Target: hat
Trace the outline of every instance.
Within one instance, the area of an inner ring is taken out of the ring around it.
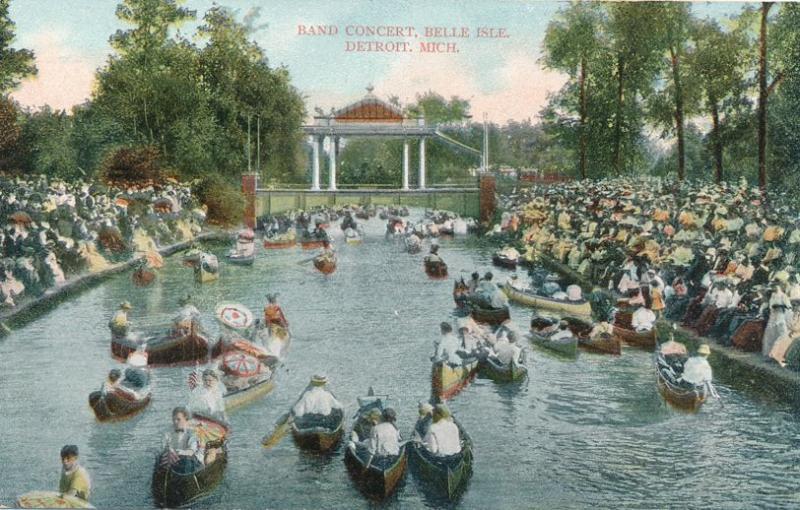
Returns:
[[[371,419],[380,419],[382,414],[380,409],[376,408],[373,408],[367,413],[367,417]]]
[[[322,375],[318,374],[313,376],[312,375],[311,381],[310,381],[312,385],[317,386],[322,386],[328,383],[326,375]]]
[[[124,301],[119,304],[120,308],[123,309],[128,310],[132,308],[132,306],[128,301]]]
[[[709,346],[706,344],[701,344],[697,351],[697,354],[704,356],[708,356],[711,352]]]
[[[425,401],[421,401],[420,400],[418,409],[420,414],[430,414],[432,413],[434,408],[433,407],[429,402]]]

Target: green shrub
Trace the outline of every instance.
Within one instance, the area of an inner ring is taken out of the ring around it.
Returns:
[[[120,148],[107,157],[102,166],[102,176],[106,182],[118,185],[125,185],[134,184],[138,185],[159,184],[164,180],[164,173],[161,166],[159,150],[149,145],[144,147]]]
[[[226,226],[231,226],[241,223],[244,214],[245,198],[239,187],[218,175],[210,175],[200,180],[193,188],[193,193],[202,204],[206,205],[208,210],[206,221],[211,224]]]

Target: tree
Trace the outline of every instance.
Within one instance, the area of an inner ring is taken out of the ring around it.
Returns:
[[[9,18],[9,10],[10,0],[0,0],[0,96],[4,95],[17,87],[22,79],[37,75],[34,52],[27,49],[16,49],[11,46],[15,38],[15,23]]]
[[[759,91],[758,100],[758,166],[759,186],[762,191],[766,191],[767,181],[766,150],[767,138],[767,98],[768,94],[767,83],[767,20],[769,12],[772,6],[772,2],[762,2],[759,38],[759,59],[758,82]]]
[[[544,54],[543,61],[546,67],[568,73],[573,80],[577,78],[579,85],[578,113],[579,117],[578,129],[579,133],[579,152],[578,173],[581,178],[587,178],[588,114],[588,99],[589,67],[605,44],[602,30],[606,21],[601,6],[593,3],[576,2],[559,12],[559,17],[548,25],[544,41]]]

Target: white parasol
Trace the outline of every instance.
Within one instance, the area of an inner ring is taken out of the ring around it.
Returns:
[[[216,317],[223,325],[236,329],[243,329],[247,328],[253,324],[254,317],[252,312],[246,306],[236,303],[224,303],[217,306],[215,312]]]

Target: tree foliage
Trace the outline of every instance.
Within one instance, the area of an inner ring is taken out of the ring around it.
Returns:
[[[16,49],[11,46],[15,38],[15,24],[9,17],[10,0],[0,0],[0,96],[3,96],[18,86],[21,80],[37,74],[37,69],[34,62],[34,53],[27,49]]]

